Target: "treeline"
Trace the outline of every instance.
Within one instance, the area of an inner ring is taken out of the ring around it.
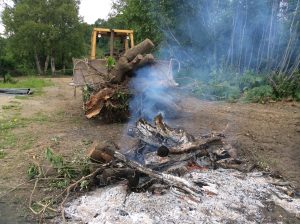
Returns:
[[[3,13],[2,18],[8,37],[7,39],[0,39],[0,46],[2,62],[24,70],[34,68],[40,74],[46,74],[49,66],[54,74],[56,69],[72,68],[72,57],[87,56],[89,51],[90,32],[93,26],[124,29],[133,29],[135,33],[135,42],[139,42],[146,38],[150,38],[156,45],[155,53],[158,58],[166,59],[175,58],[181,62],[182,71],[177,78],[188,84],[192,79],[194,84],[193,92],[201,96],[209,95],[209,98],[224,99],[232,95],[236,97],[248,90],[262,86],[267,96],[277,98],[291,96],[295,98],[300,97],[300,79],[299,75],[300,57],[300,0],[263,0],[259,1],[247,0],[153,0],[149,1],[135,0],[113,0],[113,9],[108,20],[97,20],[94,25],[88,25],[82,22],[78,15],[79,2],[75,0],[15,0],[14,7],[7,7]]]

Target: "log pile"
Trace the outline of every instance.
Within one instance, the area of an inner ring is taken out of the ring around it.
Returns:
[[[154,126],[143,119],[139,119],[134,127],[128,128],[128,135],[132,137],[136,140],[136,146],[132,149],[126,152],[121,148],[112,142],[103,142],[92,146],[89,152],[89,156],[93,162],[104,163],[105,168],[94,177],[95,183],[101,186],[104,186],[126,179],[130,190],[139,192],[146,190],[154,184],[162,184],[167,187],[174,187],[193,196],[201,194],[205,187],[210,186],[210,183],[197,182],[197,183],[186,180],[182,176],[189,171],[197,169],[204,169],[220,167],[227,168],[237,168],[241,163],[236,157],[236,150],[224,141],[225,136],[221,133],[217,134],[210,134],[197,139],[182,128],[172,128],[165,123],[161,114],[154,118]]]
[[[150,53],[154,46],[151,40],[147,39],[134,47],[126,51],[118,60],[113,68],[107,69],[107,71],[103,73],[102,69],[100,69],[89,61],[89,68],[94,70],[101,75],[101,79],[98,78],[98,82],[97,85],[91,86],[86,86],[83,90],[83,95],[85,115],[88,119],[92,118],[99,117],[106,122],[117,122],[126,120],[129,116],[129,101],[132,97],[134,95],[140,94],[139,90],[134,89],[130,86],[130,82],[136,70],[141,68],[148,67],[151,72],[161,79],[159,84],[154,85],[174,86],[175,82],[169,73],[168,64],[161,66],[161,62],[154,59],[154,56]],[[172,110],[178,110],[176,103],[165,102],[169,105],[161,105],[164,107],[176,107]],[[142,84],[140,90],[144,88],[151,88],[150,83],[146,82]]]

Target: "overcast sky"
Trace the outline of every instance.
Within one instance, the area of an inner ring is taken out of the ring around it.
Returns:
[[[112,0],[81,0],[80,8],[79,12],[80,16],[82,16],[85,22],[89,23],[90,24],[94,23],[98,18],[106,19],[107,18],[111,8],[112,4]],[[4,29],[4,26],[3,28],[2,23],[0,23],[0,34],[3,33]],[[1,14],[2,8],[0,4],[0,15]],[[9,2],[9,0],[7,0],[4,2]],[[1,0],[0,1],[1,4]]]

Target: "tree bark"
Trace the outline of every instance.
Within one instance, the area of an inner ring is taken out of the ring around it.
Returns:
[[[132,70],[139,65],[140,61],[144,61],[143,62],[151,60],[154,57],[147,56],[147,60],[142,60],[145,58],[141,55],[148,53],[153,49],[154,45],[151,40],[147,39],[142,42],[134,47],[130,49],[122,56],[121,56],[112,72],[111,72],[113,79],[112,78],[112,83],[121,83],[124,79],[127,72]]]
[[[44,70],[44,74],[47,74],[49,63],[49,56],[48,54],[45,61]]]
[[[34,48],[34,56],[37,69],[38,75],[42,75],[43,74],[40,63],[39,58],[37,52],[36,48],[35,50]]]
[[[51,74],[54,75],[55,75],[56,70],[55,65],[55,59],[53,55],[51,55],[51,61],[50,59],[51,69]]]

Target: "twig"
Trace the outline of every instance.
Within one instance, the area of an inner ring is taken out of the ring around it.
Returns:
[[[32,198],[38,183],[39,179],[38,177],[35,182],[34,186],[29,199],[29,209],[36,215],[40,214],[40,212],[36,212],[32,207]]]

